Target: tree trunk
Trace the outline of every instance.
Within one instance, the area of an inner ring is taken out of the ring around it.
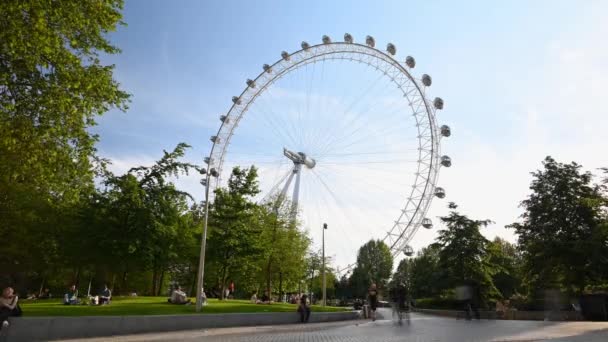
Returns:
[[[222,268],[221,285],[221,293],[220,297],[222,300],[226,299],[225,296],[225,288],[226,278],[227,268],[225,267]]]
[[[153,268],[152,279],[152,285],[150,293],[151,296],[154,296],[157,292],[157,287],[158,273],[156,265],[155,264]]]
[[[279,301],[282,301],[283,290],[282,289],[282,272],[279,272],[279,296],[282,298],[279,298]]]
[[[122,293],[123,295],[125,292],[126,287],[127,289],[127,279],[128,271],[126,270],[123,272],[121,286],[120,290]]]
[[[165,272],[163,269],[160,274],[158,288],[156,295],[159,296],[161,295],[163,283],[164,281]]]
[[[272,263],[274,251],[274,247],[273,247],[276,240],[276,235],[278,227],[278,204],[276,208],[275,206],[275,214],[276,214],[272,240],[270,246],[271,246],[271,250],[268,259],[267,272],[266,277],[267,275],[267,284],[266,284],[268,296],[271,297],[271,287],[272,267]]]
[[[314,268],[311,273],[310,289],[309,290],[310,302],[312,305],[313,301],[313,291],[314,273]]]
[[[114,292],[115,284],[116,273],[112,273],[111,281],[110,288],[111,291]]]
[[[266,292],[270,298],[271,294],[271,272],[272,260],[272,256],[270,256],[268,262],[267,267],[267,271],[266,278],[267,276],[266,283]]]
[[[92,279],[93,277],[91,276],[88,284],[87,295],[87,297],[90,297],[91,293],[90,294],[91,289]]]
[[[81,270],[81,269],[80,265],[77,269],[76,273],[74,277],[74,284],[78,287]]]
[[[197,272],[191,272],[192,274],[190,284],[190,294],[191,296],[195,296],[196,294],[196,286],[197,280],[196,282]],[[201,284],[203,288],[204,288],[204,284]]]
[[[42,292],[44,288],[45,278],[43,277],[41,282],[38,296],[40,297],[42,294]]]

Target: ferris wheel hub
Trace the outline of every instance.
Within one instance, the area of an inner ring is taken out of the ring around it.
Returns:
[[[316,160],[308,156],[303,152],[294,152],[284,147],[283,154],[295,164],[293,165],[305,165],[307,168],[312,169],[314,168],[316,164]]]

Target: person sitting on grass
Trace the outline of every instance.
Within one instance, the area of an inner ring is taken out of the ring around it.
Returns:
[[[108,287],[107,284],[104,284],[104,288],[101,292],[99,296],[99,305],[101,305],[110,304],[111,296],[111,291]]]
[[[76,285],[72,285],[64,296],[64,302],[62,302],[66,305],[74,305],[79,304],[78,295],[78,291],[76,287]]]
[[[307,300],[307,295],[302,295],[301,300],[300,298],[300,303],[297,310],[300,316],[301,323],[305,323],[309,321],[311,310]]]
[[[181,285],[180,287],[179,285],[173,292],[171,296],[168,300],[169,303],[182,305],[191,303],[190,299],[188,299],[186,293],[182,291]]]
[[[38,297],[38,299],[50,299],[52,296],[49,289],[47,288],[46,287]]]
[[[263,296],[262,294],[261,300],[259,300],[258,299],[257,304],[272,304],[272,302],[268,293],[269,292],[265,292]]]
[[[3,291],[0,297],[0,330],[9,326],[8,318],[21,316],[22,312],[18,304],[18,296],[14,294],[13,288],[7,286]]]

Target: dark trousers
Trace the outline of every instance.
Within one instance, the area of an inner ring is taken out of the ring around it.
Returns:
[[[8,308],[4,307],[0,308],[0,330],[1,328],[1,324],[10,317],[14,317],[19,316],[21,315],[20,310],[16,307],[12,310]]]
[[[300,319],[302,323],[310,321],[309,320],[311,311],[309,306],[302,307],[304,306],[299,306],[298,308],[298,312],[300,315]]]

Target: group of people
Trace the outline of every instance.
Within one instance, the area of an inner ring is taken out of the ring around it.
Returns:
[[[294,304],[298,304],[297,311],[300,317],[300,322],[304,323],[308,322],[310,317],[311,311],[310,304],[308,298],[308,296],[304,294],[302,295],[297,294],[297,295],[292,294],[289,299],[289,303]],[[267,291],[263,294],[261,298],[258,298],[257,291],[252,294],[251,299],[251,303],[256,304],[272,304],[273,302]]]
[[[191,304],[191,300],[187,297],[186,293],[183,291],[181,286],[177,286],[171,293],[169,299],[168,297],[168,302],[172,304],[183,305],[189,305]],[[203,291],[203,295],[204,297],[204,293]]]
[[[393,317],[397,316],[400,325],[402,322],[404,313],[409,323],[409,313],[413,305],[413,300],[407,290],[407,288],[404,283],[399,283],[389,289],[389,295],[392,305],[393,313]],[[376,321],[376,313],[379,301],[379,292],[376,284],[372,283],[368,290],[367,298],[370,311],[370,314],[372,321]]]
[[[269,292],[265,292],[262,296],[263,297],[258,298],[257,293],[258,292],[254,292],[251,297],[251,303],[256,304],[272,304],[273,302],[268,293]]]
[[[88,295],[89,305],[106,305],[110,303],[112,296],[111,291],[105,283],[103,288],[98,295],[94,296]],[[78,290],[76,285],[71,285],[67,292],[64,294],[63,303],[65,305],[77,305],[82,304],[78,296]]]

